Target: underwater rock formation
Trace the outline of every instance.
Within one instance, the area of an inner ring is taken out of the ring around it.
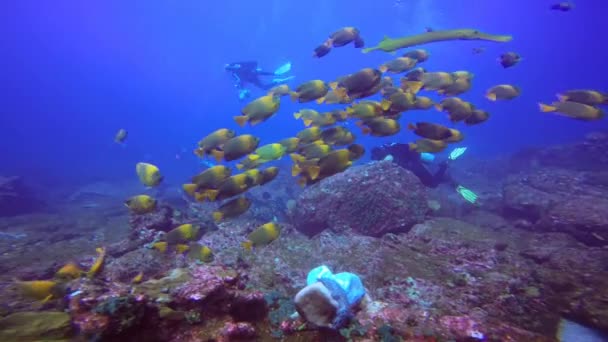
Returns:
[[[342,231],[350,229],[360,234],[378,237],[390,232],[406,232],[415,224],[423,221],[429,209],[425,188],[414,174],[389,161],[383,161],[350,168],[343,172],[325,179],[313,186],[307,187],[297,200],[293,216],[293,221],[299,231],[310,236],[317,234],[326,229],[334,231]]]
[[[504,214],[511,219],[527,221],[529,223],[521,226],[541,231],[558,231],[568,233],[582,242],[589,245],[608,245],[608,188],[601,187],[594,179],[598,177],[596,172],[591,172],[552,168],[546,167],[509,176],[503,188]]]
[[[29,189],[23,181],[21,177],[6,177],[0,176],[0,217],[13,216],[33,212],[37,210],[42,206],[42,202],[34,196],[33,191]]]
[[[135,234],[143,230],[151,230],[168,231],[172,229],[175,224],[173,221],[174,210],[168,205],[160,205],[155,211],[145,214],[132,214],[129,220],[129,222]]]

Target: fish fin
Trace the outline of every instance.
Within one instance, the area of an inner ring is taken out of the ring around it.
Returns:
[[[198,186],[196,184],[192,184],[188,183],[182,185],[182,189],[190,196],[193,197],[196,190]]]
[[[249,252],[250,250],[251,252],[253,244],[252,242],[248,240],[249,241],[242,242],[241,244],[244,249]]]
[[[211,151],[211,153],[214,157],[218,163],[220,163],[224,157],[224,152],[216,149],[215,149]]]
[[[198,202],[204,202],[206,199],[206,197],[204,193],[200,193],[198,192],[194,194],[194,199]]]
[[[193,153],[197,156],[202,158],[204,155],[204,150],[201,148],[197,148],[193,150]]]
[[[308,127],[312,124],[312,120],[303,120],[305,126]]]
[[[437,110],[441,112],[442,110],[443,112],[443,106],[440,104],[435,104],[434,106],[436,109]]]
[[[548,105],[541,103],[539,103],[539,108],[541,112],[554,112],[558,109],[556,107]]]
[[[408,91],[413,94],[417,94],[421,89],[423,85],[423,82],[417,81],[406,81],[404,82],[407,90]]]
[[[335,82],[331,82],[327,85],[329,85],[330,89],[335,90],[336,90],[337,86],[338,86],[338,82],[333,81]]]
[[[308,168],[308,174],[311,179],[314,180],[318,178],[320,171],[320,167],[315,165]]]
[[[491,101],[496,101],[496,94],[492,93],[488,93],[487,95],[486,93],[486,98]]]
[[[408,130],[412,130],[412,131],[416,129],[417,128],[416,125],[415,125],[412,123],[408,123],[407,126]]]
[[[299,112],[295,112],[293,115],[295,119],[300,119],[302,116],[303,115]]]
[[[378,68],[378,69],[381,73],[385,73],[388,69],[389,68],[385,65],[383,65]]]
[[[255,126],[261,123],[263,121],[261,120],[250,120],[249,122],[251,126]]]
[[[564,102],[568,101],[569,97],[566,95],[557,94],[556,96],[557,96],[559,102]]]
[[[219,192],[220,191],[212,189],[208,189],[204,191],[205,198],[209,199],[211,201],[215,201]]]
[[[54,297],[52,296],[54,295],[50,294],[44,298],[41,302],[43,304],[49,301]]]
[[[381,107],[383,111],[387,111],[391,107],[392,103],[390,100],[384,99],[381,102]]]
[[[302,170],[299,165],[295,164],[294,164],[292,168],[292,175],[293,177],[298,176],[301,172]]]
[[[290,92],[290,97],[292,101],[297,101],[299,97],[299,94],[296,92],[292,92],[294,91]]]
[[[244,115],[240,115],[242,116],[234,116],[234,119],[239,126],[242,127],[245,125],[248,119],[248,117]]]
[[[259,158],[260,160],[260,156],[257,154],[252,154],[250,155],[249,156],[249,160],[254,161],[258,160]]]
[[[212,216],[215,222],[218,222],[222,220],[223,216],[224,215],[220,212],[218,211],[214,211],[216,212],[213,212]]]
[[[355,110],[351,107],[347,107],[349,108],[346,108],[346,113],[348,114],[352,114],[354,111]]]
[[[291,153],[290,156],[293,162],[295,163],[299,163],[305,161],[305,157],[299,154],[295,153]]]
[[[325,97],[320,97],[322,98],[318,98],[315,102],[318,104],[322,104],[325,100]]]

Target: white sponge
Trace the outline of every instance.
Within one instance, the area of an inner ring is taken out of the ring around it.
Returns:
[[[295,303],[298,313],[307,321],[321,327],[330,327],[337,314],[339,307],[339,303],[331,297],[330,291],[320,282],[316,282],[300,290],[295,297]]]

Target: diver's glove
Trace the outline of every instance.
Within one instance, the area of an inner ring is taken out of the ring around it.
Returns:
[[[476,203],[478,198],[477,194],[476,194],[470,190],[464,187],[459,185],[456,189],[457,192],[467,201],[473,204],[475,204]]]
[[[455,160],[461,156],[467,149],[467,147],[459,147],[457,148],[456,148],[451,152],[449,156],[449,160]]]

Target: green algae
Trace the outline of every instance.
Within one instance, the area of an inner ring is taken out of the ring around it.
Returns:
[[[73,330],[70,323],[70,315],[64,312],[52,311],[43,311],[39,312],[23,312],[15,313],[0,319],[0,341],[6,342],[15,341],[69,341],[73,334]]]

